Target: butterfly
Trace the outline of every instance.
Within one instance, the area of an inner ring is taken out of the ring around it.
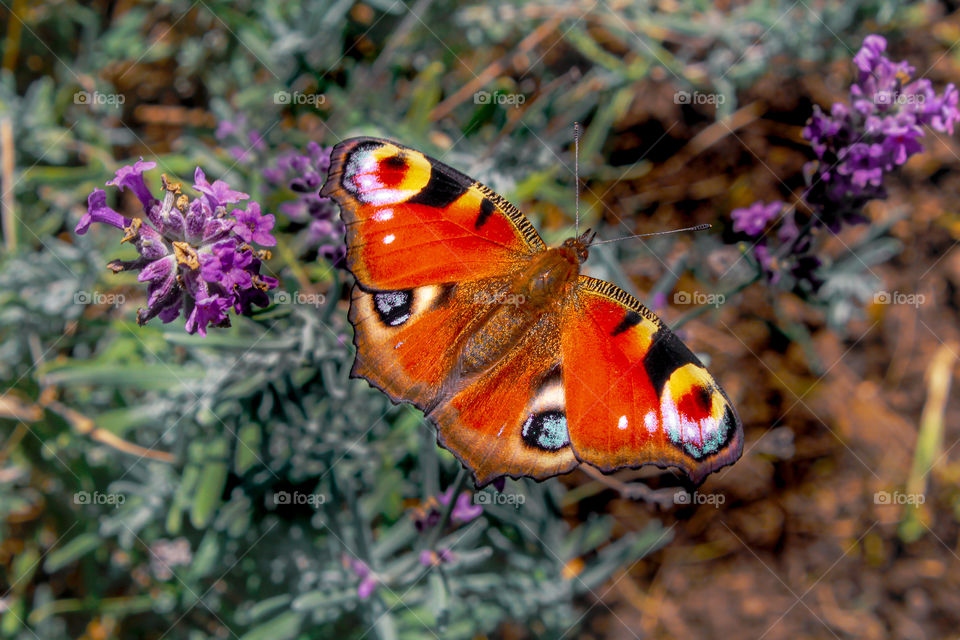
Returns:
[[[695,483],[741,457],[743,442],[742,425],[727,395],[690,350],[656,315],[614,284],[580,274],[590,248],[587,233],[549,249],[526,216],[496,192],[460,172],[409,147],[382,138],[350,138],[333,148],[327,181],[320,193],[338,202],[346,229],[346,266],[355,277],[349,313],[357,354],[350,376],[363,378],[397,402],[413,403],[437,426],[437,441],[472,471],[478,488],[503,476],[547,479],[586,463],[606,472],[649,464],[680,468]]]

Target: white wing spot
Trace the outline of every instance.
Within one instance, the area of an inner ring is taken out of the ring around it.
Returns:
[[[389,244],[393,242],[396,239],[394,234],[388,234],[390,235],[386,235],[383,239],[383,243],[385,244]]]
[[[618,424],[618,429],[623,430],[625,430],[628,426],[628,420],[626,415],[622,415],[619,419]]]
[[[644,417],[644,424],[650,434],[654,433],[657,429],[658,425],[658,420],[655,412],[652,410],[646,413]]]

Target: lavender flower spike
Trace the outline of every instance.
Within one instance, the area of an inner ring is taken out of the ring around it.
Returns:
[[[205,336],[208,326],[230,326],[229,310],[248,313],[253,305],[266,306],[270,302],[265,292],[277,286],[277,279],[260,274],[260,268],[270,256],[269,251],[255,249],[252,244],[271,246],[277,243],[271,232],[274,222],[273,215],[261,215],[259,205],[253,202],[244,210],[227,211],[227,206],[248,198],[247,194],[233,190],[221,179],[210,184],[199,166],[195,173],[195,189],[202,195],[195,199],[183,193],[181,185],[162,176],[162,199],[154,198],[146,189],[142,173],[156,164],[142,161],[118,170],[116,178],[107,184],[133,189],[144,208],[143,217],[126,218],[107,206],[105,191],[96,188],[88,197],[88,210],[76,226],[75,232],[82,236],[93,222],[102,222],[124,230],[122,242],[131,241],[141,256],[133,261],[114,260],[107,266],[113,271],[139,271],[138,280],[147,284],[147,305],[138,311],[137,320],[141,325],[158,315],[165,324],[184,314],[186,332]]]
[[[803,199],[810,216],[800,229],[795,208],[787,212],[776,236],[780,246],[769,246],[770,238],[765,237],[753,244],[751,249],[759,269],[769,282],[776,284],[786,274],[785,286],[816,291],[822,283],[816,273],[821,261],[811,253],[812,235],[823,226],[835,233],[845,225],[867,222],[862,210],[869,200],[885,198],[884,178],[923,149],[924,127],[928,126],[938,131],[952,133],[956,122],[960,122],[959,95],[955,85],[949,83],[939,96],[928,79],[910,80],[915,70],[907,61],[894,62],[886,57],[887,41],[880,35],[868,35],[853,60],[858,72],[856,81],[850,87],[848,104],[835,102],[828,113],[816,106],[803,132],[817,158],[804,166],[806,184]],[[782,208],[782,203],[757,203],[731,212],[734,230],[755,238],[761,235],[768,224]]]
[[[768,204],[758,201],[748,207],[735,209],[731,212],[731,216],[734,221],[733,227],[735,231],[743,232],[755,237],[761,235],[769,222],[774,219],[783,209],[784,203],[779,201]]]

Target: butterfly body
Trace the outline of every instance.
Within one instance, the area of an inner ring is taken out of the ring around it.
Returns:
[[[352,374],[366,379],[396,401],[409,402],[422,409],[438,428],[438,442],[473,470],[478,486],[504,475],[544,478],[568,471],[584,461],[606,471],[649,464],[680,467],[695,481],[740,457],[743,430],[727,397],[699,361],[655,315],[615,285],[580,274],[590,246],[586,234],[566,240],[560,247],[547,248],[525,216],[499,195],[461,173],[408,147],[377,138],[357,138],[340,143],[332,153],[330,174],[322,193],[338,201],[347,230],[347,266],[356,277],[349,317],[354,326],[357,355]]]

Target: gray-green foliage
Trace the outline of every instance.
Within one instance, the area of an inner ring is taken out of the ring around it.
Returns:
[[[354,354],[341,297],[348,283],[328,268],[279,251],[270,265],[288,291],[310,284],[327,295],[320,305],[277,305],[204,339],[185,335],[178,324],[136,327],[133,312],[144,292],[133,276],[106,273],[107,260],[132,254],[108,228],[78,238],[70,234],[93,186],[102,186],[126,154],[155,155],[162,170],[188,180],[196,163],[271,207],[291,195],[264,190],[261,173],[281,147],[298,147],[319,136],[326,145],[358,132],[385,134],[440,155],[434,132],[458,143],[450,161],[519,196],[568,206],[573,180],[556,155],[569,144],[569,129],[550,123],[591,120],[582,150],[586,175],[610,175],[601,155],[639,80],[662,65],[681,87],[709,87],[729,97],[723,110],[735,108],[735,91],[760,75],[773,55],[814,58],[844,52],[829,32],[850,30],[863,15],[888,16],[892,2],[832,2],[818,17],[791,3],[751,2],[725,15],[698,1],[667,15],[644,3],[583,5],[417,3],[424,22],[410,20],[406,4],[377,0],[370,25],[351,16],[352,2],[198,2],[171,0],[104,15],[99,7],[68,1],[31,8],[17,53],[42,63],[0,75],[0,117],[12,118],[16,134],[18,246],[0,260],[0,376],[7,398],[42,411],[41,418],[3,409],[4,441],[19,443],[0,454],[2,538],[19,541],[19,554],[4,561],[0,637],[48,639],[79,636],[92,620],[130,637],[214,638],[226,629],[245,640],[320,637],[472,638],[511,618],[527,625],[533,637],[558,637],[577,622],[604,581],[671,539],[656,520],[640,531],[615,535],[611,516],[595,514],[576,526],[560,515],[565,486],[558,482],[509,481],[505,495],[524,497],[522,506],[490,505],[478,520],[444,530],[436,546],[452,549],[456,562],[429,571],[418,561],[424,538],[414,527],[408,506],[450,486],[459,468],[415,410],[395,406],[363,382],[347,379]],[[500,78],[487,89],[541,93],[509,136],[493,144],[507,120],[505,108],[466,101],[437,123],[426,116],[461,87],[460,60],[479,66],[493,60],[484,51],[513,46],[555,10],[570,12],[557,29],[581,59],[582,83],[564,81],[548,90],[563,72],[537,66],[527,79]],[[163,135],[142,123],[135,107],[170,103],[210,109],[220,121],[242,115],[267,138],[267,147],[239,161],[218,145],[209,126],[180,126]],[[629,63],[605,50],[580,19],[587,10],[632,52]],[[158,571],[153,549],[182,537],[189,542],[191,561]],[[328,97],[322,108],[277,105],[271,98],[277,90],[315,91]],[[381,580],[371,598],[360,599],[351,560],[365,561]],[[122,107],[78,104],[77,92],[122,92],[129,97]],[[78,291],[123,294],[123,304],[92,306],[76,301]],[[322,505],[277,505],[274,496],[281,491],[323,496]],[[110,438],[171,454],[173,463],[118,450]],[[77,494],[122,495],[122,504],[79,504]],[[685,36],[692,45],[678,48],[656,39],[663,27]],[[379,66],[360,38],[392,52]],[[94,435],[63,407],[73,408],[100,430]]]

